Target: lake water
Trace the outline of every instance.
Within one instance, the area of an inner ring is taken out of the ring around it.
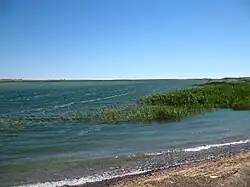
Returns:
[[[118,176],[144,172],[153,169],[167,167],[171,165],[208,157],[249,148],[250,144],[249,136],[250,132],[250,111],[219,110],[195,116],[183,118],[180,122],[127,124],[94,124],[81,122],[49,123],[30,123],[12,126],[11,121],[1,121],[0,126],[0,186],[56,186],[66,184],[79,184],[111,178]],[[65,115],[83,110],[91,110],[111,105],[117,105],[126,106],[136,104],[137,99],[141,96],[157,92],[173,90],[188,87],[192,84],[202,82],[197,80],[140,80],[136,81],[85,81],[1,83],[0,88],[0,118],[23,116],[36,116]]]

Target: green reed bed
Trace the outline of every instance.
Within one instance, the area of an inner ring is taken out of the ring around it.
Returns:
[[[77,122],[106,123],[133,122],[170,121],[179,120],[183,117],[192,115],[211,110],[220,108],[224,109],[245,110],[250,110],[250,81],[242,81],[240,82],[213,82],[197,85],[198,87],[177,90],[170,92],[166,92],[145,96],[140,99],[140,106],[134,106],[125,108],[121,107],[104,108],[94,111],[84,111],[66,115],[42,116],[11,117],[0,117],[0,129],[4,129],[7,127],[21,127],[25,124],[32,123],[43,123]]]
[[[125,122],[136,122],[134,123],[142,122],[163,121],[167,121],[172,120],[170,121],[178,120],[182,117],[197,113],[196,110],[189,109],[185,107],[180,107],[178,108],[170,106],[141,106],[143,107],[119,108],[118,107],[114,108],[103,109],[93,112],[88,112],[86,111],[82,112],[78,112],[74,114],[61,116],[60,115],[52,116],[44,116],[14,117],[8,116],[10,117],[0,117],[0,128],[1,130],[13,128],[21,129],[29,124],[60,123],[70,122],[75,123],[75,122],[98,123],[107,123],[111,124]]]
[[[167,93],[162,93],[146,96],[141,98],[141,102],[146,105],[168,106],[181,107],[185,107],[197,109],[204,108],[234,108],[234,106],[238,106],[239,110],[241,107],[248,108],[245,106],[250,106],[250,101],[249,103],[250,95],[250,82],[226,83],[218,83],[216,82],[214,83],[201,84],[199,88],[194,88],[179,90]]]
[[[214,82],[197,85],[195,85],[200,87],[183,89],[170,92],[161,93],[145,96],[140,99],[141,106],[136,108],[131,108],[126,110],[117,108],[103,110],[93,119],[99,119],[96,121],[102,121],[106,123],[115,123],[125,121],[159,121],[178,120],[182,117],[188,116],[206,111],[220,108],[223,109],[246,110],[250,109],[250,81],[244,82]]]

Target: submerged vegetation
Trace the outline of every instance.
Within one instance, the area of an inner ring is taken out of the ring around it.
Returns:
[[[171,92],[159,93],[142,97],[140,100],[140,106],[136,106],[125,108],[114,107],[90,112],[91,111],[77,112],[77,113],[68,115],[50,116],[8,117],[0,117],[0,125],[1,129],[4,128],[3,123],[6,126],[10,125],[21,126],[22,123],[34,122],[38,123],[49,122],[76,122],[80,121],[100,123],[136,122],[151,121],[169,121],[178,120],[182,117],[188,116],[203,112],[208,110],[219,109],[250,110],[250,81],[242,81],[238,82],[211,82],[195,85],[197,87],[177,90]]]

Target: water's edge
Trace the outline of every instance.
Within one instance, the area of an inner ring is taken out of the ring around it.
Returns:
[[[177,166],[188,165],[195,163],[199,163],[205,160],[208,160],[215,157],[220,156],[234,155],[239,153],[243,151],[250,151],[250,139],[245,139],[247,140],[243,140],[235,142],[230,142],[222,144],[216,144],[196,147],[192,148],[188,148],[176,153],[175,152],[161,153],[149,153],[147,154],[160,159],[169,159],[169,163],[170,163],[170,159],[174,159],[171,164],[167,164],[168,162],[160,164],[156,167],[150,170],[136,171],[129,172],[125,174],[119,175],[104,176],[92,177],[85,178],[67,179],[60,181],[53,181],[49,182],[19,185],[15,187],[52,187],[61,186],[84,187],[92,187],[100,186],[105,184],[109,184],[116,183],[121,180],[133,178],[142,175],[147,175],[156,172],[164,170],[169,171]]]

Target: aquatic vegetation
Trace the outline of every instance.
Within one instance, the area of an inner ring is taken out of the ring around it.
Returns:
[[[246,98],[244,100],[236,102],[231,105],[231,108],[235,110],[250,110],[250,97]]]
[[[250,90],[250,82],[243,82],[233,83],[234,82],[225,83],[227,82],[219,83],[216,82],[214,83],[201,84],[199,88],[194,88],[179,90],[173,92],[156,94],[147,96],[141,98],[142,103],[147,105],[168,106],[182,107],[184,106],[190,108],[197,108],[195,109],[204,108],[235,108],[232,106],[241,106],[249,104]],[[247,107],[242,107],[245,108]]]
[[[192,88],[181,89],[169,92],[164,92],[141,97],[139,106],[117,107],[101,108],[95,111],[88,111],[86,110],[66,115],[42,116],[11,117],[0,117],[0,128],[5,129],[9,127],[21,127],[31,122],[40,123],[45,123],[52,122],[50,123],[71,122],[83,122],[106,123],[133,122],[170,121],[177,120],[177,121],[184,117],[219,108],[223,109],[244,110],[250,110],[250,81],[239,81],[237,82],[212,82],[204,83]]]
[[[189,109],[184,107],[177,108],[169,106],[145,106],[137,108],[133,107],[127,108],[117,108],[119,107],[113,108],[101,109],[97,111],[91,112],[83,111],[85,112],[79,112],[72,115],[62,116],[59,115],[55,116],[40,116],[18,117],[0,117],[0,127],[3,131],[3,129],[10,129],[10,127],[15,129],[18,127],[22,127],[29,123],[34,123],[38,124],[47,123],[52,123],[75,122],[85,122],[104,123],[108,123],[131,122],[141,122],[146,121],[148,122],[157,120],[158,121],[169,121],[178,120],[182,117],[191,115],[197,113],[197,111]]]
[[[99,122],[111,123],[126,122],[139,122],[148,121],[148,122],[157,120],[158,121],[175,120],[179,120],[180,118],[181,117],[190,115],[195,113],[195,111],[193,110],[188,110],[187,108],[183,107],[177,108],[170,106],[143,106],[138,108],[120,109],[114,108],[116,109],[110,109],[104,110],[100,113],[98,114],[97,112],[97,118]]]
[[[181,117],[188,116],[206,111],[220,108],[225,109],[230,108],[236,110],[250,110],[250,83],[247,81],[244,82],[213,82],[197,85],[195,85],[200,87],[194,88],[190,88],[178,90],[170,92],[153,94],[140,98],[141,106],[136,108],[131,108],[126,110],[122,110],[118,108],[111,109],[107,109],[103,111],[99,114],[97,114],[98,121],[102,121],[106,123],[110,123],[126,121],[154,121],[179,120]]]

